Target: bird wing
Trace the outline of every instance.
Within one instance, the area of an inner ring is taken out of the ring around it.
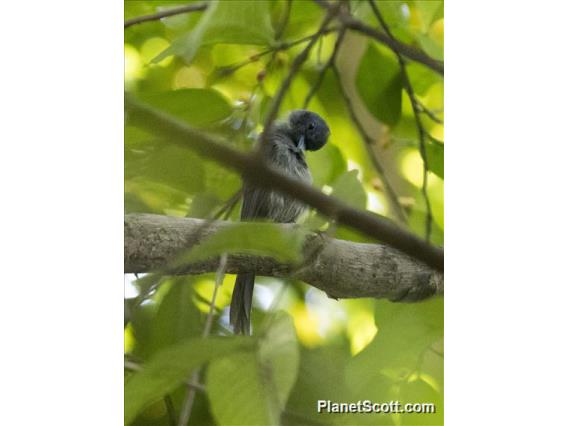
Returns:
[[[243,202],[241,210],[241,220],[269,218],[270,189],[255,187],[245,183],[243,190]],[[264,150],[264,160],[278,167],[277,162],[279,147],[294,145],[289,138],[279,132],[274,132],[265,143],[269,144],[268,149]],[[262,140],[262,135],[260,139]]]
[[[244,220],[258,218],[268,218],[268,208],[267,203],[268,195],[268,191],[262,188],[256,188],[249,185],[245,184],[243,194],[243,202],[241,210],[241,219]]]
[[[245,184],[243,194],[243,202],[241,213],[241,220],[268,218],[280,222],[287,222],[294,221],[298,214],[303,208],[295,201],[281,194],[277,194],[269,188],[260,188]],[[285,133],[276,131],[266,142],[270,145],[264,151],[264,158],[267,163],[281,172],[305,182],[311,182],[311,177],[302,152]]]

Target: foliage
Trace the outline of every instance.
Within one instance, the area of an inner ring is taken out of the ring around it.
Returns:
[[[215,284],[211,273],[197,276],[164,279],[148,300],[132,309],[132,319],[125,329],[125,356],[143,366],[141,372],[126,371],[125,420],[133,424],[169,424],[164,397],[168,394],[178,415],[186,393],[185,380],[199,366],[206,391],[197,393],[189,424],[350,424],[442,424],[443,403],[443,301],[438,299],[411,305],[371,300],[330,300],[319,291],[296,281],[257,278],[253,315],[253,338],[237,338],[228,331],[228,306],[235,276],[226,275],[215,305],[215,319],[211,338],[200,338]],[[303,42],[281,50],[278,46],[315,34],[326,12],[312,1],[293,1],[288,15],[288,0],[263,1],[209,1],[207,10],[177,15],[125,28],[125,85],[128,92],[159,109],[205,131],[219,135],[237,149],[251,150],[275,95],[298,53],[307,45]],[[356,207],[395,218],[384,177],[377,171],[342,94],[344,88],[360,121],[376,145],[374,149],[407,215],[409,230],[424,237],[427,211],[422,192],[423,165],[413,111],[395,54],[376,40],[349,31],[337,56],[337,74],[328,69],[308,108],[321,114],[333,131],[328,146],[306,157],[317,187]],[[126,114],[125,135],[125,211],[207,218],[219,210],[241,187],[240,177],[230,170],[147,133],[129,123]],[[231,252],[247,252],[298,262],[304,230],[283,234],[264,222],[238,226],[203,242],[187,254],[192,261]],[[395,38],[443,60],[443,3],[439,1],[376,1]],[[427,190],[432,208],[434,243],[443,243],[443,124],[424,113],[421,117],[428,135],[425,147],[429,169]],[[333,50],[337,32],[330,32],[319,40],[284,96],[280,117],[292,109],[301,108]],[[374,401],[435,402],[437,414],[317,414],[318,399],[340,402]],[[408,75],[420,104],[443,120],[443,78],[420,63],[407,61]],[[126,20],[181,5],[174,1],[125,1]],[[350,1],[352,15],[373,28],[381,28],[367,1]],[[311,211],[304,222],[303,229],[326,230],[329,220]],[[364,241],[367,237],[340,226],[335,237]],[[230,212],[229,220],[238,220],[239,205]]]

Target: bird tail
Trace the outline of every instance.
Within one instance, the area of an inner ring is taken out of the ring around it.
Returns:
[[[230,323],[233,325],[235,334],[239,334],[250,335],[251,313],[252,299],[255,276],[255,272],[248,272],[246,273],[238,274],[236,279],[235,286],[233,291],[230,309]]]

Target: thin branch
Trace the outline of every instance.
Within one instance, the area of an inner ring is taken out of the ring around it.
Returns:
[[[234,208],[240,199],[243,191],[241,187],[239,190],[234,193],[212,217],[212,218],[216,220],[222,217],[226,220],[229,218]]]
[[[217,268],[215,280],[215,284],[210,306],[203,333],[202,337],[207,337],[210,333],[212,325],[213,318],[215,311],[215,303],[218,291],[219,288],[222,284],[226,269],[227,265],[227,254],[223,254],[220,259],[218,268]]]
[[[223,254],[220,259],[217,269],[214,289],[210,304],[210,308],[206,320],[202,335],[203,339],[209,336],[211,329],[215,312],[215,303],[219,287],[221,286],[225,272],[227,263],[227,254]],[[178,424],[178,426],[186,426],[189,420],[195,398],[196,390],[195,386],[199,383],[200,369],[198,369],[193,373],[188,386],[187,393],[183,403]]]
[[[387,196],[394,213],[398,219],[403,223],[406,223],[407,219],[406,213],[400,203],[397,195],[386,175],[385,171],[373,148],[375,141],[366,131],[363,125],[355,113],[354,107],[343,85],[339,71],[334,64],[333,69],[339,82],[340,91],[347,107],[351,119],[363,139],[369,156],[374,166],[385,187]]]
[[[308,106],[311,100],[315,95],[319,89],[322,83],[326,73],[328,69],[334,65],[335,59],[337,55],[342,42],[346,31],[344,26],[339,31],[331,56],[326,63],[319,72],[317,80],[311,88],[309,92],[304,101],[303,107],[305,110]]]
[[[303,107],[307,108],[311,100],[315,95],[319,89],[322,83],[328,69],[332,67],[338,80],[339,86],[352,120],[355,124],[359,132],[363,138],[369,155],[373,164],[385,186],[389,200],[397,217],[401,222],[406,223],[406,214],[398,202],[398,198],[395,192],[387,178],[384,169],[375,154],[372,148],[374,142],[371,137],[367,134],[362,124],[358,119],[354,111],[352,103],[343,87],[340,75],[335,64],[336,58],[338,53],[346,31],[346,27],[342,26],[340,30],[330,57],[319,73],[317,79],[305,99]]]
[[[384,298],[395,301],[412,301],[443,293],[443,275],[429,267],[390,247],[380,244],[367,244],[341,240],[315,233],[307,235],[302,248],[303,261],[298,265],[279,262],[269,257],[232,253],[227,257],[226,272],[232,274],[254,271],[260,276],[298,279],[325,292],[333,298],[359,298],[363,297]],[[162,267],[187,252],[187,242],[204,221],[200,219],[171,217],[147,214],[130,214],[125,216],[124,257],[125,272],[148,272]],[[185,263],[174,273],[179,274],[200,274],[218,271],[219,259],[214,257],[193,263]],[[194,245],[199,243],[226,229],[241,225],[233,222],[215,221]],[[284,233],[297,232],[298,224],[274,224]]]
[[[396,47],[393,50],[397,57],[402,75],[404,88],[410,98],[419,138],[419,144],[420,152],[423,162],[423,173],[422,192],[426,207],[426,230],[425,235],[426,241],[430,241],[432,228],[432,210],[427,190],[428,182],[428,162],[426,148],[426,141],[427,133],[425,129],[420,115],[421,111],[420,105],[417,99],[406,68],[406,63],[400,51]],[[374,1],[375,0],[369,0],[369,3],[375,15],[386,34],[393,41],[394,37]]]
[[[432,142],[442,145],[445,143],[443,141],[436,138],[429,133],[427,133],[427,136]]]
[[[420,100],[416,99],[420,112],[425,114],[426,115],[433,121],[439,124],[443,124],[443,120],[437,116],[436,116],[434,112],[427,108]]]
[[[337,31],[339,27],[330,27],[323,30],[320,35],[319,31],[311,35],[300,38],[301,39],[285,42],[281,42],[270,48],[252,55],[245,60],[233,64],[227,65],[216,70],[216,73],[220,76],[227,76],[233,73],[243,67],[258,61],[261,57],[281,51],[287,50],[300,44],[310,41],[315,37],[319,37]]]
[[[414,47],[401,42],[394,38],[388,36],[356,19],[346,11],[338,15],[341,22],[350,29],[373,38],[377,41],[394,51],[398,52],[407,58],[424,65],[441,75],[444,74],[444,62],[432,58],[422,51]],[[313,0],[318,4],[328,10],[336,5],[326,1],[318,0]]]
[[[163,11],[148,15],[133,18],[126,20],[124,24],[124,29],[134,25],[146,22],[153,21],[172,16],[181,14],[199,11],[203,11],[207,8],[207,4],[203,3],[204,4],[189,4],[187,5],[169,9]]]
[[[175,426],[176,424],[176,420],[175,407],[171,397],[168,393],[167,395],[164,396],[164,401],[166,408],[168,416],[168,420],[171,426]]]
[[[125,98],[126,118],[133,124],[147,130],[151,133],[166,136],[170,142],[189,149],[199,155],[210,159],[240,173],[243,178],[258,187],[274,189],[301,201],[314,208],[326,216],[335,218],[340,223],[351,227],[371,237],[379,240],[439,270],[443,270],[444,256],[442,248],[431,245],[419,237],[399,227],[387,218],[366,211],[355,209],[338,199],[288,176],[258,160],[255,153],[244,153],[230,147],[230,143],[219,137],[206,134],[189,126],[183,122],[136,100],[128,93]]]

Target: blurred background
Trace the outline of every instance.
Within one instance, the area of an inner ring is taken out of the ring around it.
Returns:
[[[331,23],[332,30],[317,42],[284,98],[279,119],[292,109],[305,108],[318,112],[331,127],[331,141],[321,150],[307,154],[315,186],[342,199],[352,206],[386,216],[420,236],[426,237],[427,221],[431,216],[431,242],[443,245],[443,188],[444,92],[443,77],[423,65],[407,60],[408,76],[424,112],[419,115],[427,135],[427,184],[424,188],[424,168],[413,107],[404,88],[396,55],[382,44],[348,30],[335,59],[336,69],[326,67],[338,35],[338,24]],[[443,300],[437,299],[410,305],[371,299],[332,300],[324,293],[301,282],[257,276],[254,295],[253,328],[258,328],[275,310],[288,313],[300,353],[294,381],[282,417],[283,424],[443,424]],[[204,131],[223,136],[232,147],[250,151],[260,131],[274,96],[288,72],[292,61],[307,44],[303,39],[316,33],[326,12],[313,1],[238,1],[208,2],[208,9],[137,24],[124,29],[125,92]],[[205,219],[224,205],[242,186],[239,175],[129,124],[128,117],[125,126],[125,213],[148,213]],[[125,327],[125,358],[142,363],[164,348],[201,333],[214,288],[214,274],[166,278],[148,300],[131,311]],[[442,1],[375,1],[395,38],[420,49],[433,58],[443,60],[444,17]],[[347,402],[368,399],[373,401],[434,402],[437,414],[341,415],[318,414],[315,409],[317,399]],[[226,274],[215,303],[217,316],[212,334],[229,335],[228,311],[235,275]],[[211,396],[198,391],[189,424],[220,424],[224,422]],[[125,1],[125,16],[127,20],[192,2],[150,1]],[[167,404],[160,400],[143,411],[133,424],[171,424]],[[368,1],[350,1],[350,14],[373,28],[381,29]],[[313,230],[328,230],[328,219],[310,211],[303,224]],[[375,242],[353,230],[340,226],[333,232],[336,238],[365,242]],[[125,296],[128,304],[139,294],[135,275],[125,274]],[[178,410],[185,393],[183,386],[170,395],[174,410]],[[227,219],[239,220],[240,201]],[[307,98],[322,75],[321,86]]]

